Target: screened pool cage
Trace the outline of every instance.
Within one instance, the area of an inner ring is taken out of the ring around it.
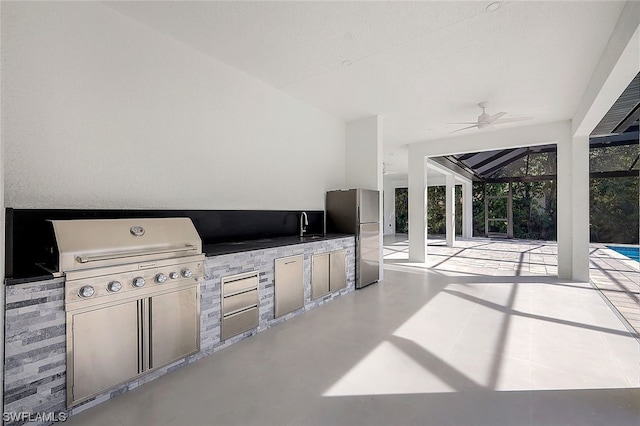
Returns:
[[[557,150],[555,145],[548,145],[441,157],[431,159],[473,180],[473,237],[496,237],[553,241],[557,239]],[[621,132],[595,135],[590,138],[590,236],[592,242],[612,242],[638,245],[639,203],[639,178],[640,162],[638,120]],[[428,187],[427,208],[429,234],[445,234],[445,186]],[[396,193],[396,232],[407,232],[408,220],[406,208],[407,188],[397,188]],[[461,191],[458,185],[456,193],[456,232],[460,234],[462,215]]]

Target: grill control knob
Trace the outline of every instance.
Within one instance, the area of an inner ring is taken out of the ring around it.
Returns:
[[[113,281],[108,284],[107,288],[109,292],[117,292],[121,290],[122,286],[122,284],[118,281]]]
[[[190,278],[193,274],[191,270],[187,268],[186,268],[181,271],[182,272],[182,276],[186,278]]]
[[[88,298],[94,295],[95,291],[95,290],[92,286],[86,285],[88,286],[83,286],[79,291],[79,296],[83,297],[84,298]]]
[[[163,283],[167,281],[167,277],[164,273],[160,273],[156,275],[155,279],[157,283]]]
[[[145,281],[144,278],[140,277],[135,277],[132,283],[132,284],[134,287],[138,287],[139,288],[144,286],[145,285]]]
[[[177,279],[179,278],[179,274],[178,273],[174,271],[169,274],[169,277],[172,279]]]

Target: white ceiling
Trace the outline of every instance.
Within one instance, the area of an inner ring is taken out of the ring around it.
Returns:
[[[480,112],[477,102],[489,101],[488,113],[507,111],[509,116],[534,116],[534,120],[505,124],[512,127],[568,119],[572,117],[624,5],[615,1],[505,1],[495,13],[484,10],[491,1],[280,2],[145,1],[141,2],[104,2],[110,7],[202,52],[245,72],[333,115],[348,121],[376,114],[384,117],[384,160],[389,172],[406,170],[406,144],[492,129],[473,129],[453,134],[449,133],[462,126],[446,123],[461,121],[474,121]]]

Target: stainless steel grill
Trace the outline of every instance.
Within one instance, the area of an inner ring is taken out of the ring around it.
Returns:
[[[204,258],[201,240],[189,218],[163,218],[159,219],[115,219],[52,221],[58,247],[60,271],[65,275],[65,305],[67,320],[67,402],[71,406],[143,374],[198,351],[200,338],[199,313],[200,284],[204,274]]]

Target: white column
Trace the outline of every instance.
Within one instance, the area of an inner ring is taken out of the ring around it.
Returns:
[[[589,244],[590,240],[589,195],[589,136],[574,136],[572,143],[572,188],[571,192],[572,202],[572,278],[575,281],[589,282]]]
[[[346,165],[345,180],[346,186],[352,188],[362,188],[380,191],[379,212],[379,266],[379,280],[383,279],[384,264],[383,259],[383,225],[384,221],[383,202],[383,169],[382,165],[383,155],[383,141],[382,118],[377,115],[346,123]]]
[[[455,239],[455,182],[453,174],[446,174],[445,180],[446,184],[445,211],[446,239],[446,246],[453,246]]]
[[[427,189],[426,168],[426,158],[422,155],[412,155],[410,148],[409,155],[409,162],[408,173],[409,177],[408,186],[408,216],[409,256],[409,260],[416,262],[426,262],[427,251],[426,247],[427,241],[426,193]]]
[[[570,134],[558,140],[558,190],[557,195],[558,211],[557,215],[558,243],[558,277],[565,279],[570,279],[576,281],[589,281],[589,141],[588,136],[576,136],[572,138]]]
[[[473,191],[471,182],[462,182],[462,195],[463,199],[462,206],[462,236],[465,238],[473,238],[473,206],[472,191]]]
[[[572,279],[573,271],[573,232],[572,185],[573,181],[572,172],[572,161],[573,157],[572,152],[572,139],[569,127],[557,138],[557,230],[558,252],[558,277],[562,279]]]

